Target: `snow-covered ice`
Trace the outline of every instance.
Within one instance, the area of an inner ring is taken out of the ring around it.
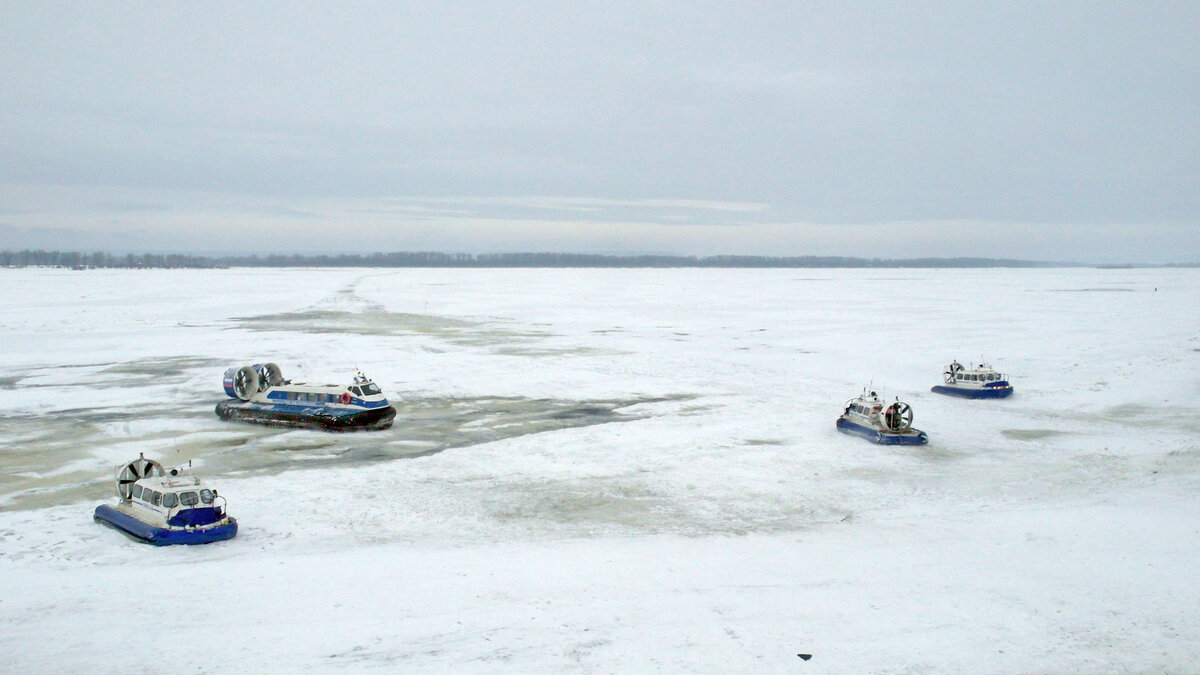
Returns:
[[[1044,270],[487,270],[407,269],[136,271],[0,269],[0,612],[0,671],[13,672],[345,670],[603,672],[1192,672],[1200,660],[1200,269]],[[273,361],[295,380],[344,381],[359,367],[380,383],[400,413],[388,431],[345,435],[227,423],[213,415],[226,366]],[[112,468],[140,452],[171,465],[188,462],[225,496],[242,529],[235,540],[206,546],[153,548],[91,522],[95,505],[112,500]],[[834,419],[864,385],[911,403],[928,447],[881,447],[835,432]],[[1016,394],[1001,401],[969,401],[931,394],[946,362],[984,359],[1011,375]]]

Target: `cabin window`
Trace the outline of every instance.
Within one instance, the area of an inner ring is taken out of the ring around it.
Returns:
[[[162,495],[159,493],[154,491],[150,491],[152,497],[148,501],[154,506],[161,506],[161,501]]]
[[[214,495],[212,491],[206,488],[200,491],[200,497],[201,501],[205,504],[211,504],[214,499]]]
[[[178,497],[176,493],[164,493],[163,495],[162,502],[163,506],[169,508],[175,507],[179,502]]]
[[[355,386],[353,386],[349,388],[349,389],[351,393],[357,396],[363,396],[362,392],[359,387]]]
[[[143,490],[142,486],[135,484],[132,490],[132,497],[141,499]]]
[[[375,395],[381,393],[381,389],[374,383],[369,383],[362,385],[362,390],[365,395]]]
[[[199,498],[196,492],[184,492],[179,495],[180,503],[184,506],[191,507],[199,503]]]
[[[964,376],[965,377],[962,373],[958,373],[956,376],[956,379],[960,381],[964,380]]]

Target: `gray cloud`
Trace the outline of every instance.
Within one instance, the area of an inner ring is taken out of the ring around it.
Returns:
[[[1147,249],[1144,233],[1197,224],[1200,199],[1200,4],[1002,3],[526,3],[513,7],[450,3],[163,5],[87,3],[10,3],[2,26],[0,102],[0,210],[22,228],[60,227],[105,230],[114,204],[164,206],[162,210],[120,213],[122,225],[165,231],[171,240],[205,243],[204,217],[218,212],[227,237],[253,226],[274,233],[263,210],[319,228],[350,212],[374,214],[361,226],[394,232],[394,246],[472,250],[595,245],[598,238],[570,232],[570,222],[611,223],[623,250],[682,252],[739,244],[765,254],[819,240],[795,232],[859,232],[861,227],[900,227],[911,233],[897,253],[975,254],[971,241],[947,240],[936,223],[979,222],[1012,237],[1016,256],[1042,257],[1043,247],[1019,245],[1025,225],[1043,223],[1081,236],[1063,244],[1072,258],[1101,260],[1129,253],[1122,233],[1152,259],[1196,259],[1200,250],[1167,244]],[[830,234],[830,254],[859,255],[862,241]],[[411,229],[434,216],[417,210],[431,207],[452,237]],[[320,229],[292,230],[281,248],[298,239],[322,240]],[[755,205],[751,210],[697,208],[700,203]],[[490,223],[473,243],[471,223]],[[684,237],[681,222],[705,226]]]

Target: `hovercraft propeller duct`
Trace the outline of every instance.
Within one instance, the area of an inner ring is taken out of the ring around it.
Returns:
[[[944,376],[944,381],[948,384],[954,384],[958,373],[964,370],[963,366],[956,361],[955,361],[948,365],[943,374]]]
[[[156,461],[147,459],[140,453],[139,458],[117,468],[116,488],[118,496],[123,500],[129,499],[132,494],[134,483],[143,478],[153,476],[162,476],[165,472],[163,466]]]
[[[912,427],[913,417],[913,412],[910,406],[906,403],[897,400],[897,401],[887,407],[883,415],[884,421],[889,430],[898,432],[907,430]]]
[[[272,363],[249,365],[235,370],[231,368],[226,373],[226,391],[244,401],[248,400],[257,393],[271,387],[280,385],[285,383],[281,370],[278,365]],[[232,392],[230,392],[230,375],[232,371]]]
[[[260,390],[264,390],[269,387],[279,386],[285,382],[280,367],[274,363],[266,363],[264,364],[256,364],[252,367],[258,373],[260,385]]]
[[[235,373],[233,386],[234,391],[239,399],[244,400],[249,400],[253,395],[259,391],[260,381],[257,371],[252,366],[243,366]]]

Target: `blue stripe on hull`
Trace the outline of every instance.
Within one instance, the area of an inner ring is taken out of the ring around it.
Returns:
[[[294,428],[313,428],[334,431],[382,430],[390,427],[396,415],[396,409],[390,406],[365,410],[342,409],[307,406],[278,406],[227,400],[218,403],[215,409],[216,414],[223,419],[274,426]]]
[[[928,441],[928,435],[923,431],[915,430],[910,434],[899,434],[885,433],[878,430],[851,422],[843,418],[838,418],[836,425],[837,429],[843,433],[862,437],[874,443],[884,445],[925,445]]]
[[[267,393],[266,399],[279,402],[274,405],[300,409],[309,409],[315,407],[326,407],[319,402],[314,403],[287,403],[295,399],[287,399],[288,390],[272,390]],[[387,400],[368,401],[361,398],[352,396],[349,404],[343,404],[365,409],[385,407],[389,405]],[[339,397],[331,394],[317,394],[321,396],[328,396],[328,403],[340,403]]]
[[[1010,386],[974,389],[940,385],[931,388],[931,392],[946,395],[973,399],[996,398],[1005,398],[1009,396],[1013,393],[1013,388]]]
[[[101,505],[96,508],[94,515],[96,521],[114,528],[137,540],[161,546],[178,544],[187,545],[203,544],[230,539],[236,535],[238,528],[236,520],[230,517],[227,524],[210,528],[189,530],[164,528],[151,525],[119,510],[107,505]]]

